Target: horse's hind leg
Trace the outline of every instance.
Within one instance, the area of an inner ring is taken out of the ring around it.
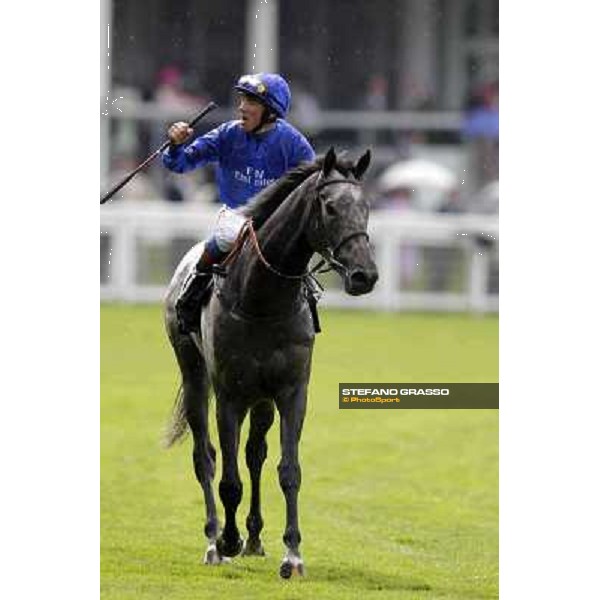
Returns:
[[[193,461],[195,474],[204,494],[206,514],[205,534],[208,540],[208,546],[204,559],[205,564],[218,564],[221,560],[216,548],[216,542],[219,529],[215,499],[212,484],[214,478],[216,453],[210,439],[208,423],[208,396],[209,386],[205,363],[196,346],[188,336],[183,336],[178,334],[172,342],[182,375],[183,413],[192,433],[194,442],[193,453]]]
[[[251,481],[251,495],[250,510],[246,522],[249,536],[244,546],[243,555],[266,555],[259,537],[263,527],[263,521],[261,513],[260,484],[262,467],[267,455],[267,448],[266,435],[274,421],[274,407],[271,401],[266,401],[257,405],[252,409],[250,417],[250,429],[245,451],[246,455],[246,463],[250,473]]]

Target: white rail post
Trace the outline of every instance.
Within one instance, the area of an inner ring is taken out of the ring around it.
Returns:
[[[247,4],[246,23],[246,45],[245,68],[247,73],[270,72],[278,72],[278,51],[279,25],[278,0],[249,0]]]
[[[377,240],[379,250],[377,254],[377,260],[380,279],[375,289],[381,299],[381,303],[386,310],[393,310],[398,308],[399,302],[398,298],[401,297],[400,284],[400,255],[401,239],[399,239],[384,229],[380,234]]]
[[[113,282],[116,296],[124,301],[136,301],[136,272],[137,254],[134,223],[127,215],[123,214],[122,219],[118,226],[113,230],[114,236],[112,251],[111,274],[114,278]]]
[[[106,103],[106,95],[108,95],[112,84],[112,79],[110,68],[112,62],[110,54],[113,50],[111,42],[112,32],[110,29],[112,17],[112,0],[102,0],[101,5],[101,37],[101,73],[100,90],[101,94],[100,101],[101,110],[106,106],[108,114],[111,112],[107,109],[110,105]],[[100,156],[101,170],[100,174],[101,178],[101,182],[106,182],[110,169],[110,114],[101,115],[101,151]]]
[[[487,251],[473,243],[470,268],[469,285],[469,306],[472,312],[477,314],[481,314],[485,312],[487,307],[486,299],[487,293],[487,279],[489,259]]]

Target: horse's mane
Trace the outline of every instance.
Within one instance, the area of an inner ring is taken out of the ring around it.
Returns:
[[[254,228],[258,230],[284,200],[311,175],[322,168],[325,156],[320,156],[313,162],[303,163],[291,170],[253,197],[250,202],[239,210],[243,216],[252,218]],[[353,164],[351,160],[338,158],[334,168],[347,177],[352,171]]]

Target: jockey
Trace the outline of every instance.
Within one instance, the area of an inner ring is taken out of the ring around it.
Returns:
[[[191,142],[185,143],[194,132],[186,122],[176,122],[168,128],[168,136],[171,144],[162,154],[163,164],[171,171],[182,173],[213,162],[217,164],[217,183],[222,206],[218,213],[213,233],[204,246],[203,254],[185,282],[176,304],[179,327],[184,334],[198,327],[198,315],[202,299],[212,276],[212,265],[219,263],[230,251],[245,220],[235,209],[244,205],[252,197],[292,168],[315,159],[315,152],[305,137],[285,120],[291,104],[291,92],[285,79],[278,74],[260,73],[241,76],[234,88],[239,94],[238,110],[240,119],[227,122]]]

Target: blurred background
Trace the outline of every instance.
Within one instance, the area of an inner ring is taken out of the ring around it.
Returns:
[[[370,229],[381,277],[372,295],[351,299],[343,294],[338,280],[323,278],[328,289],[322,304],[390,310],[497,312],[498,303],[499,116],[498,1],[488,0],[305,0],[301,2],[247,1],[159,0],[102,0],[101,65],[101,184],[104,191],[164,142],[167,124],[192,118],[209,99],[220,104],[197,128],[198,135],[236,116],[232,85],[243,72],[278,71],[290,81],[292,92],[291,122],[305,133],[319,154],[332,145],[356,158],[370,146],[374,158],[365,182],[372,202]],[[207,234],[218,206],[213,170],[204,168],[182,176],[169,173],[158,160],[101,209],[101,293],[104,300],[151,302],[160,300],[174,268],[187,249]]]

